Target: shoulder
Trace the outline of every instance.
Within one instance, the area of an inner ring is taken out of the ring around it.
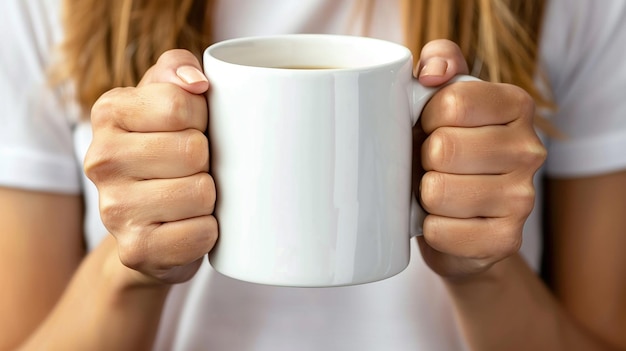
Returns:
[[[552,140],[549,145],[548,172],[553,175],[570,176],[601,174],[626,168],[626,156],[622,151],[626,146],[626,100],[623,95],[626,90],[626,66],[622,63],[626,55],[626,45],[622,45],[626,38],[626,0],[550,0],[546,9],[540,45],[540,63],[547,77],[553,97],[559,108],[552,117],[553,123],[568,137],[564,140]]]
[[[548,74],[575,69],[578,74],[586,63],[590,64],[605,60],[621,60],[626,52],[626,45],[614,45],[626,39],[626,1],[620,0],[604,0],[600,2],[593,0],[548,0],[547,7],[541,32],[540,47],[542,60],[549,70]],[[551,78],[557,78],[553,74]]]
[[[545,26],[552,29],[566,25],[570,26],[570,29],[585,30],[589,25],[594,28],[605,27],[610,27],[618,25],[622,22],[622,16],[626,10],[626,2],[619,0],[604,0],[600,2],[593,0],[548,0],[546,4],[546,9]]]
[[[7,74],[12,84],[18,83],[13,78],[23,80],[31,78],[42,79],[41,75],[51,60],[54,46],[60,41],[62,34],[60,18],[60,0],[2,0],[0,4],[0,15],[2,19],[0,23],[0,39],[5,48],[11,48],[3,52],[1,59],[2,66],[7,68]]]
[[[3,42],[8,41],[15,47],[26,49],[35,49],[41,52],[49,52],[50,48],[60,40],[62,34],[61,25],[61,0],[3,0],[0,4],[1,11],[0,12],[3,19],[0,23],[1,29],[0,35],[3,39]]]
[[[48,68],[53,59],[56,46],[62,38],[60,0],[1,0],[0,5],[0,40],[3,46],[0,57],[0,130],[0,185],[40,190],[70,192],[75,193],[79,190],[78,170],[73,154],[72,130],[75,124],[77,115],[60,95],[60,91],[51,88],[48,79]]]

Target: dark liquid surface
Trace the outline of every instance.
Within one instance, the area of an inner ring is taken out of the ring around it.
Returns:
[[[335,69],[339,69],[340,67],[320,66],[282,66],[278,67],[274,67],[276,68],[285,69],[304,70],[322,70]]]

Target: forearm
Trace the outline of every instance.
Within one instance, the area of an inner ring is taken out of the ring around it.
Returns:
[[[107,238],[104,243],[88,256],[78,270],[61,299],[55,308],[30,339],[23,345],[22,350],[46,349],[51,350],[145,350],[151,348],[158,326],[162,309],[168,290],[168,286],[160,285],[142,286],[136,283],[134,275],[139,274],[123,266],[118,259],[112,238]]]
[[[518,254],[497,264],[479,276],[461,280],[447,280],[446,285],[453,299],[461,326],[472,349],[481,351],[500,350],[611,350],[611,348],[581,328],[567,314],[542,282]]]

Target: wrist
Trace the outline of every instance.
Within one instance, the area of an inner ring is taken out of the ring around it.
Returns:
[[[25,349],[74,349],[105,350],[132,349],[150,349],[157,331],[162,311],[169,289],[168,285],[148,281],[137,273],[122,265],[117,256],[116,242],[112,237],[108,237],[85,257],[57,305],[35,335],[30,340]]]

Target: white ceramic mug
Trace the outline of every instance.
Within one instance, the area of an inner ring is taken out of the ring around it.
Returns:
[[[412,75],[412,56],[408,49],[398,44],[370,38],[332,35],[286,35],[235,39],[213,44],[204,51],[204,68],[209,81],[209,136],[212,174],[217,186],[216,214],[220,233],[216,247],[209,254],[210,263],[220,273],[241,280],[271,285],[313,287],[343,286],[376,281],[398,274],[408,265],[410,253],[412,128],[426,102],[437,89],[422,87]],[[474,79],[463,75],[455,80]],[[412,218],[420,226],[421,218]],[[419,209],[414,202],[413,213]]]

